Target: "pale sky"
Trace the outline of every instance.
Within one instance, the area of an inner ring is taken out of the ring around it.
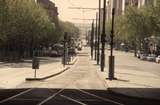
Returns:
[[[96,17],[96,11],[94,10],[85,10],[84,12],[84,16],[82,10],[70,9],[68,8],[71,7],[76,7],[91,8],[98,8],[99,4],[98,5],[99,0],[50,0],[53,1],[55,3],[58,8],[59,16],[60,19],[64,21],[70,21],[76,23],[83,23],[85,20],[75,20],[72,18],[79,18],[84,19],[82,18],[89,19],[87,18],[92,19]],[[89,23],[87,22],[91,23],[88,21],[86,21],[85,22]]]

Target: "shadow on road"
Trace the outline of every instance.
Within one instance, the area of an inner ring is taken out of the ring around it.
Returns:
[[[126,95],[116,94],[114,93],[106,90],[102,90],[82,89],[52,89],[42,88],[44,89],[38,88],[34,89],[1,89],[0,92],[0,105],[36,105],[41,103],[43,105],[159,105],[160,101],[160,100],[156,100],[139,98],[124,96]],[[159,95],[160,93],[160,89],[150,89],[138,88],[141,89],[143,91],[154,93],[158,92]],[[133,88],[113,88],[116,90],[124,91],[129,90],[136,90]]]

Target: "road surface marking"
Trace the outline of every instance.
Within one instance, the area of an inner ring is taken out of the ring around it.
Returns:
[[[64,89],[62,89],[60,90],[47,98],[38,104],[38,105],[42,105],[47,102],[53,98],[57,95],[61,93]]]
[[[68,97],[64,95],[60,95],[60,96],[69,100],[77,103],[81,105],[88,105],[86,104],[81,102],[72,98]]]
[[[19,93],[20,94],[17,94],[11,97],[5,99],[1,101],[0,100],[0,104],[1,104],[10,100],[14,98],[24,94],[34,89],[28,89],[24,91]]]
[[[82,91],[81,92],[89,95],[95,97],[104,101],[110,102],[118,105],[125,105],[118,102],[114,101],[113,100],[101,97],[94,94],[92,94],[83,90],[79,89],[76,90]]]

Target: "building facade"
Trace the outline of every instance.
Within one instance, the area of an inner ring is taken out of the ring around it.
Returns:
[[[107,5],[107,16],[106,16],[108,21],[109,20],[112,18],[112,9],[114,6],[115,10],[115,15],[118,16],[124,14],[125,6],[126,2],[125,4],[125,0],[108,0]]]
[[[107,20],[110,20],[112,17],[112,10],[113,6],[115,9],[115,15],[118,16],[119,16],[124,14],[127,7],[130,6],[134,6],[138,8],[140,8],[144,6],[152,5],[156,5],[156,1],[158,0],[108,0],[107,5],[107,17],[106,15]]]

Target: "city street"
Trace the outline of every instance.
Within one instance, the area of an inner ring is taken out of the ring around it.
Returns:
[[[25,105],[29,105],[27,104],[34,105],[66,105],[136,105],[159,105],[159,101],[158,100],[146,99],[141,99],[133,97],[129,97],[124,95],[112,93],[113,92],[108,91],[109,85],[110,87],[110,82],[104,78],[107,73],[105,72],[101,76],[101,72],[97,70],[99,70],[97,65],[93,64],[95,62],[94,61],[90,59],[89,52],[89,48],[84,48],[82,52],[79,52],[77,57],[78,59],[76,63],[70,69],[59,75],[42,81],[27,81],[17,86],[20,89],[6,90],[1,90],[0,101],[1,105],[21,105],[22,103]],[[115,52],[118,59],[119,57],[126,56],[131,59],[131,58],[138,62],[138,59],[134,58],[130,53],[120,52]],[[117,65],[116,63],[117,70],[119,65],[123,65],[123,69],[129,69],[125,68],[125,64],[126,63],[122,62]],[[149,63],[152,65],[151,61]],[[117,84],[117,88],[118,90],[118,86]],[[104,82],[107,81],[108,83]],[[120,60],[123,61],[123,59]],[[136,68],[133,69],[136,70]],[[137,77],[136,75],[135,78]]]
[[[24,83],[16,87],[21,88],[35,88],[33,87],[40,88],[67,88],[71,89],[75,88],[84,89],[95,89],[102,90],[106,89],[105,85],[98,76],[96,71],[95,68],[90,61],[90,54],[88,49],[84,49],[83,52],[79,52],[78,57],[78,59],[76,63],[67,71],[62,74],[52,78],[42,81],[37,82],[33,81],[33,82],[31,81]]]
[[[0,105],[160,105],[160,11],[160,0],[0,0],[0,61]]]

